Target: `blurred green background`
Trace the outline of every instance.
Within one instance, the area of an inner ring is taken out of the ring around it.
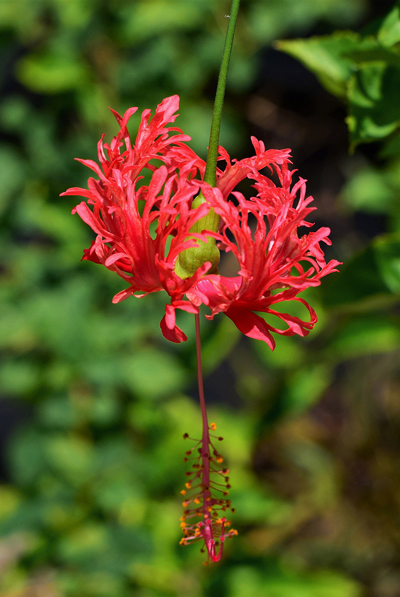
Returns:
[[[163,340],[159,327],[165,296],[153,296],[112,305],[111,298],[125,283],[106,269],[79,260],[93,234],[71,210],[77,201],[58,194],[71,186],[86,186],[88,171],[72,158],[96,158],[96,143],[104,131],[109,140],[117,131],[108,105],[121,112],[133,105],[141,111],[176,93],[182,97],[178,126],[193,137],[192,147],[205,157],[213,98],[229,8],[226,0],[2,0],[0,7],[1,49],[0,252],[0,597],[398,597],[400,593],[400,356],[400,155],[398,102],[400,21],[390,2],[367,0],[242,0],[229,80],[221,141],[233,158],[251,156],[251,133],[273,148],[292,147],[294,165],[308,181],[308,191],[317,199],[316,223],[331,226],[333,244],[326,255],[344,262],[340,272],[306,294],[320,318],[309,338],[279,338],[273,354],[263,343],[242,338],[231,321],[222,316],[203,328],[205,383],[211,415],[224,439],[223,451],[231,469],[232,499],[237,510],[232,520],[240,535],[227,544],[222,564],[204,568],[198,546],[179,547],[184,442],[181,434],[200,435],[200,421],[196,393],[193,325],[190,317],[180,319],[190,341],[178,347]],[[365,27],[370,36],[365,43],[356,33],[332,34],[339,30],[361,31]],[[301,40],[272,47],[274,39]],[[130,129],[133,134],[141,116],[134,115]]]

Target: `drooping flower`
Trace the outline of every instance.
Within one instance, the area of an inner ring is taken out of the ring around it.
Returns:
[[[318,321],[314,310],[299,294],[307,288],[319,285],[322,277],[336,270],[337,260],[326,263],[320,243],[330,244],[328,227],[306,233],[300,230],[314,225],[306,219],[315,208],[311,207],[312,197],[307,197],[305,179],[292,184],[293,171],[289,170],[290,150],[266,150],[262,142],[252,138],[255,156],[232,162],[225,149],[219,148],[220,161],[226,165],[217,169],[217,184],[215,188],[204,182],[205,164],[186,143],[189,139],[179,128],[166,126],[175,120],[179,102],[178,96],[171,96],[160,103],[152,120],[150,110],[144,110],[136,139],[132,144],[127,128],[128,121],[138,108],[131,108],[122,116],[113,111],[121,129],[108,145],[101,137],[98,146],[99,164],[91,160],[78,160],[95,172],[98,178],[89,178],[88,189],[73,187],[62,195],[77,195],[86,198],[73,209],[96,233],[96,238],[82,258],[102,264],[122,278],[128,286],[113,298],[114,304],[131,296],[140,298],[150,293],[165,290],[171,299],[160,325],[163,335],[172,342],[186,341],[186,336],[176,323],[176,308],[195,314],[197,327],[200,306],[204,303],[212,312],[206,316],[212,319],[217,313],[225,313],[246,336],[265,341],[272,350],[276,346],[272,334],[306,336]],[[182,545],[203,539],[210,561],[218,561],[222,555],[224,540],[236,534],[224,514],[230,509],[228,471],[220,466],[223,460],[210,437],[215,424],[208,425],[204,394],[199,374],[199,385],[203,424],[202,438],[185,456],[192,464],[184,491],[184,513],[180,522],[184,535]],[[216,243],[221,254],[231,252],[238,262],[237,276],[227,277],[217,273],[216,265],[205,259],[197,259],[191,271],[177,265],[183,254],[201,253],[205,243]],[[307,321],[279,310],[276,305],[293,301],[302,304],[308,312]],[[254,182],[255,196],[246,198],[234,189],[246,177]],[[202,229],[204,218],[214,213],[220,220],[220,228]],[[200,192],[204,203],[193,202]],[[283,328],[271,324],[273,319],[284,324]]]
[[[198,314],[200,303],[208,304],[213,314],[224,311],[246,335],[266,340],[273,346],[270,334],[257,332],[251,322],[258,322],[258,329],[267,326],[253,311],[272,312],[265,307],[281,300],[288,300],[307,286],[318,284],[320,277],[329,271],[321,266],[323,257],[319,250],[318,272],[308,273],[302,287],[293,275],[286,275],[285,284],[294,284],[278,299],[271,297],[276,285],[267,264],[276,261],[271,252],[274,243],[271,233],[260,245],[260,237],[267,235],[264,217],[268,219],[270,227],[274,218],[283,223],[288,212],[288,221],[277,230],[277,244],[272,253],[281,244],[281,234],[286,235],[286,243],[292,243],[298,226],[306,224],[291,216],[294,208],[288,209],[288,202],[295,200],[295,190],[304,189],[304,182],[298,183],[290,192],[289,150],[266,150],[263,143],[253,138],[255,156],[232,162],[224,149],[220,147],[220,159],[226,162],[225,169],[217,169],[217,190],[202,182],[206,163],[185,143],[190,139],[179,128],[167,126],[175,120],[180,101],[177,95],[162,100],[152,120],[150,110],[144,110],[136,139],[132,144],[127,128],[128,121],[138,108],[131,108],[122,116],[113,111],[121,129],[108,145],[101,137],[98,146],[99,164],[91,160],[78,160],[95,172],[98,178],[89,178],[88,189],[73,187],[62,195],[79,195],[86,198],[73,209],[96,233],[96,239],[84,253],[83,259],[102,264],[125,280],[129,286],[112,299],[116,303],[131,296],[142,297],[150,293],[165,290],[172,299],[161,322],[162,334],[173,343],[188,339],[176,323],[176,309]],[[207,273],[211,264],[206,261],[187,278],[180,277],[175,270],[176,261],[182,252],[212,238],[220,241],[220,251],[233,250],[241,266],[240,274],[234,279]],[[231,194],[236,185],[246,177],[255,179],[260,188],[258,197],[246,201],[242,196],[238,206],[231,202]],[[193,232],[193,226],[207,214],[212,206],[221,219],[221,230],[217,233],[209,231]],[[311,320],[299,327],[293,318],[290,327],[291,332],[303,335],[312,328],[317,319],[310,308]],[[281,189],[259,172],[267,167],[281,172]],[[257,241],[253,243],[250,227],[245,223],[247,210],[258,218]],[[195,208],[191,204],[201,188],[209,202]],[[293,254],[292,265],[298,268],[304,252]],[[240,243],[236,246],[226,236],[229,230]],[[324,232],[323,240],[327,241],[328,228]],[[144,176],[150,177],[150,182],[144,183]],[[314,240],[314,252],[318,252],[317,244]],[[271,331],[282,332],[270,326]]]

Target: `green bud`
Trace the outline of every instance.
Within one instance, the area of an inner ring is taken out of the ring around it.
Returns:
[[[179,255],[176,261],[174,269],[175,273],[183,280],[192,276],[200,266],[207,262],[211,262],[212,265],[208,273],[218,274],[218,266],[220,258],[220,252],[216,245],[216,240],[210,237],[206,242],[195,239],[199,246],[184,250]],[[195,223],[190,232],[200,233],[205,230],[217,232],[219,227],[219,216],[216,215],[212,208],[209,213]],[[196,208],[206,201],[201,191],[192,204],[192,208]]]

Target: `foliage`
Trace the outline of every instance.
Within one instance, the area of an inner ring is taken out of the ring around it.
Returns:
[[[278,47],[300,60],[317,75],[322,84],[332,93],[347,100],[349,114],[347,120],[353,150],[360,143],[370,142],[385,138],[398,129],[400,122],[400,109],[398,99],[398,92],[400,81],[400,3],[396,2],[393,8],[386,16],[374,23],[361,34],[347,31],[337,32],[330,36],[316,37],[306,40],[292,40],[279,42]]]
[[[274,353],[260,342],[244,343],[228,318],[204,326],[204,364],[208,374],[206,390],[229,463],[238,537],[235,545],[228,543],[224,561],[216,568],[203,568],[197,548],[179,547],[180,490],[184,476],[182,433],[197,437],[199,412],[194,387],[194,349],[191,317],[182,314],[181,323],[189,337],[188,346],[170,347],[157,328],[165,306],[158,295],[111,305],[111,298],[121,287],[110,272],[78,260],[92,236],[78,218],[69,215],[75,199],[58,198],[69,185],[84,185],[86,173],[73,157],[94,157],[94,143],[104,131],[108,139],[116,133],[108,105],[122,113],[129,105],[154,106],[164,97],[177,93],[182,97],[178,125],[193,138],[192,147],[205,155],[212,101],[229,3],[224,0],[85,1],[17,0],[0,5],[3,92],[0,113],[1,194],[0,425],[3,449],[0,492],[0,597],[80,597],[202,595],[284,597],[395,597],[400,579],[397,520],[400,481],[397,462],[400,420],[398,362],[400,327],[395,305],[399,295],[400,174],[397,89],[399,73],[399,4],[362,33],[341,30],[369,21],[373,7],[360,0],[243,0],[235,44],[221,142],[238,158],[246,155],[249,132],[269,143],[270,129],[263,129],[251,106],[269,105],[268,122],[284,110],[276,128],[284,130],[294,109],[287,98],[294,94],[290,77],[284,77],[278,94],[276,72],[265,65],[275,57],[265,49],[277,37],[308,38],[281,42],[279,47],[302,60],[328,90],[348,103],[350,134],[355,156],[339,158],[343,185],[336,216],[324,205],[338,247],[332,256],[344,262],[342,272],[321,288],[304,293],[316,306],[320,322],[308,339],[281,338]],[[335,103],[335,127],[341,127],[342,111]],[[372,232],[358,226],[359,219],[374,223]],[[381,140],[379,148],[359,144]]]

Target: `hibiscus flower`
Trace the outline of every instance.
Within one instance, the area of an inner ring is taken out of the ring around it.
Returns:
[[[307,335],[316,322],[315,313],[304,300],[295,296],[305,288],[319,284],[321,277],[335,270],[336,261],[325,264],[319,241],[329,243],[327,227],[299,238],[298,227],[311,225],[304,220],[312,210],[308,205],[312,199],[305,199],[305,181],[301,180],[290,189],[292,175],[288,169],[290,150],[266,150],[263,142],[252,139],[255,152],[253,157],[231,162],[227,152],[220,147],[220,157],[226,167],[217,169],[217,189],[203,182],[205,162],[185,143],[191,139],[178,128],[167,126],[175,121],[179,102],[179,96],[172,96],[160,102],[152,119],[150,110],[143,111],[137,136],[133,144],[127,129],[128,121],[138,108],[131,108],[122,116],[113,111],[121,129],[108,145],[101,137],[98,146],[98,163],[91,160],[78,160],[95,172],[98,178],[89,178],[88,188],[70,188],[62,195],[78,195],[86,198],[73,209],[97,235],[90,248],[85,250],[83,259],[102,264],[125,280],[129,286],[113,297],[114,304],[131,296],[142,297],[152,292],[165,291],[172,299],[161,322],[161,331],[167,339],[174,342],[186,341],[187,337],[176,323],[176,309],[198,314],[201,302],[210,307],[212,316],[224,311],[244,334],[264,340],[273,348],[274,342],[271,333]],[[229,278],[209,273],[212,265],[206,261],[187,277],[178,276],[175,267],[179,254],[215,238],[221,252],[233,251],[240,266],[238,276]],[[311,320],[304,322],[291,316],[273,311],[272,305],[285,300],[297,300],[307,306]],[[246,177],[253,178],[258,195],[248,200],[232,190]],[[219,231],[202,230],[194,232],[211,208],[220,218],[221,226]],[[272,326],[254,311],[275,315],[289,326],[285,331]],[[275,185],[270,178],[259,172],[267,167],[277,172],[281,185]],[[201,189],[207,201],[195,208],[191,205]],[[253,234],[249,221],[250,213],[255,217],[256,229]],[[308,261],[310,266],[306,272],[303,264]],[[148,184],[144,184],[144,176],[150,177]]]
[[[102,264],[122,278],[128,286],[113,297],[114,304],[131,296],[140,298],[154,292],[164,291],[171,297],[160,325],[163,335],[172,342],[186,341],[187,337],[176,323],[176,308],[195,314],[199,390],[203,435],[186,453],[185,462],[191,462],[191,470],[186,473],[187,481],[182,491],[184,512],[181,521],[183,545],[201,540],[210,560],[215,562],[221,559],[225,540],[237,534],[226,515],[234,510],[228,497],[230,487],[227,468],[222,467],[223,458],[214,443],[223,439],[211,433],[217,426],[208,424],[201,369],[199,309],[202,304],[209,308],[208,319],[224,312],[246,336],[265,341],[272,350],[276,345],[272,334],[306,336],[318,321],[314,310],[299,294],[307,288],[319,285],[322,277],[336,270],[337,260],[326,262],[320,243],[330,244],[330,230],[324,227],[312,232],[306,230],[314,225],[307,219],[315,208],[310,206],[314,198],[306,196],[306,181],[301,178],[293,184],[294,170],[290,171],[290,150],[266,150],[262,142],[252,138],[255,156],[232,162],[224,148],[219,147],[219,161],[225,166],[216,170],[216,186],[207,183],[206,163],[185,143],[191,139],[178,128],[167,125],[174,122],[179,104],[179,96],[172,96],[160,102],[152,119],[150,109],[143,112],[136,140],[132,142],[127,129],[128,121],[138,108],[131,108],[122,116],[113,111],[120,129],[109,145],[101,138],[98,145],[98,163],[91,160],[79,160],[97,175],[88,179],[88,189],[72,187],[62,195],[78,195],[85,199],[73,209],[96,234],[96,238],[84,252],[83,259]],[[237,275],[225,276],[218,272],[219,254],[231,253],[237,261]],[[306,320],[278,309],[277,304],[294,302],[305,306]],[[247,198],[235,189],[246,177],[253,181],[254,196]]]

